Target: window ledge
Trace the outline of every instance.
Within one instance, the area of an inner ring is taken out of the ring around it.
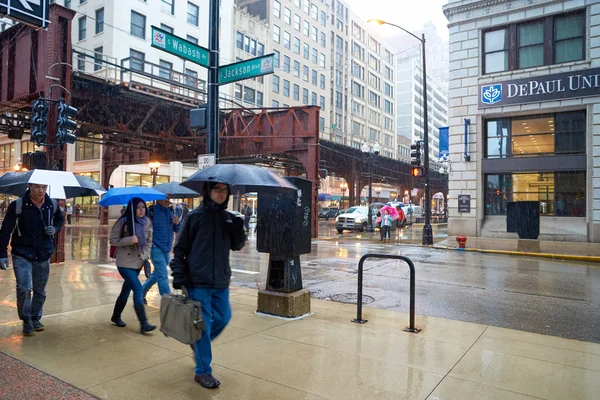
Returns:
[[[551,75],[553,69],[563,68],[568,67],[573,67],[584,66],[591,67],[591,60],[580,60],[566,63],[548,65],[537,67],[521,69],[509,71],[505,71],[494,73],[480,75],[479,79],[485,79],[485,80],[503,77],[511,77],[514,75],[539,72],[546,72]]]
[[[104,33],[104,31],[97,33],[94,34],[94,37],[102,36]]]

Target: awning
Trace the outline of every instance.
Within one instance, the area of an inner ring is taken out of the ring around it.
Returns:
[[[319,193],[318,196],[318,201],[327,201],[331,200],[332,196],[330,194],[326,193]]]

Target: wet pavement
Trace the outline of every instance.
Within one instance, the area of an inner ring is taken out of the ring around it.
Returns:
[[[331,221],[321,223],[322,237],[313,241],[312,253],[301,256],[304,286],[318,299],[352,302],[356,300],[358,260],[366,253],[400,254],[410,257],[416,265],[416,314],[452,319],[600,343],[600,269],[597,264],[554,260],[542,260],[534,258],[437,250],[399,243],[379,243],[377,232],[373,234],[357,233],[331,234]],[[381,309],[400,311],[408,311],[409,270],[405,263],[389,260],[377,260],[365,262],[364,283],[364,304]],[[120,279],[115,270],[108,267],[115,264],[108,256],[108,227],[67,227],[66,258],[106,266],[100,269],[105,279]],[[264,288],[268,263],[268,254],[257,253],[255,236],[251,236],[247,246],[240,252],[232,254],[233,286],[257,289]],[[397,232],[404,237],[420,237],[420,228],[414,227]],[[444,236],[443,228],[439,228],[438,237]]]

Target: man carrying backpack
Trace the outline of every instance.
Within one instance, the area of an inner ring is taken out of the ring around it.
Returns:
[[[29,184],[28,190],[23,196],[10,204],[0,230],[0,270],[6,270],[8,266],[8,259],[7,248],[12,234],[11,251],[16,284],[18,314],[23,323],[23,336],[33,336],[36,331],[44,331],[44,326],[41,322],[43,306],[46,298],[46,286],[49,275],[49,260],[55,250],[54,235],[59,232],[64,223],[64,217],[56,201],[52,199],[46,194],[47,186],[38,184]]]

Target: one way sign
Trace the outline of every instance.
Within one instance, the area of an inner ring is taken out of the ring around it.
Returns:
[[[0,14],[1,14],[11,19],[36,27],[46,28],[48,25],[49,0],[0,0]]]

